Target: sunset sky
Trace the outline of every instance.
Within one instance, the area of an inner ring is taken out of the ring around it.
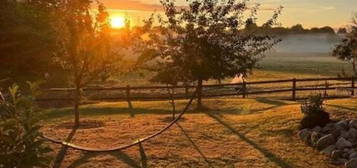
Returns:
[[[277,8],[281,5],[285,7],[279,20],[283,26],[289,26],[300,23],[304,25],[304,27],[310,28],[312,27],[331,26],[335,28],[342,26],[348,25],[352,17],[354,12],[357,12],[357,0],[252,0],[251,3],[261,3],[261,8],[259,15],[260,21],[262,22],[272,14],[272,10]],[[106,6],[111,15],[116,16],[123,16],[129,18],[133,24],[139,24],[144,19],[150,16],[153,11],[160,11],[161,8],[159,0],[101,0]],[[177,0],[177,5],[185,5],[185,0]]]

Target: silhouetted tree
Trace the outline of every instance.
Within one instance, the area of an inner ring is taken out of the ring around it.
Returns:
[[[335,34],[335,32],[333,28],[329,26],[325,26],[321,28],[320,29],[320,33]]]
[[[343,38],[341,43],[337,45],[333,51],[333,56],[334,56],[341,60],[346,61],[351,63],[354,75],[355,76],[357,76],[357,18],[357,13],[355,17],[353,20],[353,24],[351,27],[351,32],[347,33],[345,38],[344,39]]]
[[[95,80],[99,79],[111,71],[115,59],[114,55],[111,51],[110,40],[110,30],[108,20],[108,14],[102,4],[98,3],[98,12],[94,18],[91,13],[92,5],[91,1],[84,0],[72,0],[68,1],[64,0],[58,4],[58,10],[55,12],[58,17],[57,21],[55,25],[57,29],[58,45],[59,50],[56,54],[57,60],[70,75],[70,83],[74,88],[74,102],[75,126],[79,126],[79,107],[82,97],[82,89],[87,85]]]
[[[293,33],[304,33],[305,30],[301,24],[298,24],[291,27],[292,34]]]
[[[151,30],[148,43],[148,52],[151,53],[151,59],[158,63],[153,65],[158,77],[173,70],[172,77],[182,81],[193,81],[197,82],[197,102],[198,108],[202,107],[201,96],[202,98],[202,82],[211,79],[219,80],[228,77],[233,77],[238,74],[246,76],[265,52],[278,42],[274,37],[257,32],[244,30],[248,21],[250,26],[255,24],[257,7],[253,8],[248,7],[246,1],[242,1],[230,0],[221,2],[209,0],[198,0],[188,1],[188,8],[177,8],[174,0],[161,0],[166,18],[158,17],[159,26]],[[277,18],[280,12],[280,8],[273,15],[263,26],[269,26],[275,24]],[[150,26],[156,19],[152,18],[147,22]],[[247,12],[251,15],[246,18],[242,18]]]
[[[52,63],[52,53],[55,48],[55,42],[54,29],[52,29],[50,24],[52,20],[49,8],[42,6],[40,6],[32,1],[0,0],[0,28],[1,32],[0,39],[0,78],[10,78],[9,83],[16,82],[21,84],[28,80],[37,80],[44,79],[46,74],[51,74],[60,69],[60,67]]]
[[[343,27],[342,27],[338,29],[337,33],[342,34],[346,34],[347,33],[347,29]]]

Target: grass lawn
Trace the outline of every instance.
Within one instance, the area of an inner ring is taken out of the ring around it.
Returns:
[[[203,102],[210,110],[203,112],[190,110],[179,123],[163,134],[143,144],[144,151],[140,152],[139,147],[135,146],[127,150],[108,153],[86,153],[70,149],[66,150],[57,145],[51,145],[55,150],[52,155],[56,158],[55,167],[111,167],[141,167],[142,165],[150,167],[260,167],[264,168],[277,167],[316,167],[323,168],[336,167],[328,163],[328,158],[317,151],[307,146],[298,139],[296,135],[299,121],[302,116],[297,102],[283,101],[263,98],[249,99],[223,98],[219,99],[208,99]],[[141,137],[149,135],[163,127],[169,122],[171,116],[170,105],[167,101],[157,102],[133,102],[134,110],[129,110],[126,103],[102,103],[81,106],[81,115],[84,126],[77,129],[75,133],[71,135],[71,142],[84,146],[104,148],[127,144]],[[70,108],[48,109],[43,117],[43,132],[49,136],[64,140],[71,133],[70,124],[72,117]],[[357,118],[357,99],[348,99],[328,100],[325,107],[334,119],[343,118]],[[182,109],[186,101],[177,101],[177,108]]]

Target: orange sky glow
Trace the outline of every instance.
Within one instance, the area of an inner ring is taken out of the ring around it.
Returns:
[[[283,26],[288,27],[299,23],[308,28],[314,27],[331,26],[335,28],[348,25],[354,13],[357,12],[357,0],[283,0],[253,0],[249,2],[253,4],[257,3],[261,4],[260,10],[258,14],[258,22],[263,22],[272,15],[272,11],[280,6],[284,7],[282,14],[279,19],[279,21]],[[159,0],[101,0],[107,8],[111,16],[124,17],[130,20],[132,25],[141,25],[143,20],[147,18],[155,11],[159,14],[162,9]],[[182,6],[186,5],[185,0],[176,0],[177,5]]]

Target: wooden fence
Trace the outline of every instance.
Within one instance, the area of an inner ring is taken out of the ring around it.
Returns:
[[[238,96],[244,98],[249,97],[274,97],[282,99],[296,100],[304,98],[312,92],[317,92],[322,93],[326,97],[349,97],[355,95],[355,78],[311,78],[297,79],[292,79],[277,80],[263,81],[259,81],[236,83],[204,85],[203,88],[203,97]],[[126,101],[130,104],[133,101],[144,101],[167,100],[172,96],[175,99],[188,99],[195,89],[196,86],[190,85],[186,86],[148,86],[134,87],[130,86],[124,87],[115,87],[87,88],[83,89],[84,93],[89,100],[98,101]],[[51,89],[42,90],[44,94],[37,100],[41,101],[69,101],[73,100],[73,88],[51,88]],[[173,91],[173,94],[169,94],[168,90]]]

